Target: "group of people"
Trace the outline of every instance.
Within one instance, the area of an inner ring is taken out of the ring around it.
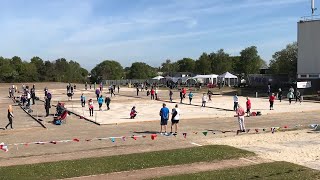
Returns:
[[[178,130],[178,125],[180,118],[180,112],[181,114],[179,107],[178,109],[178,104],[175,105],[175,108],[172,109],[171,114],[171,129],[170,134],[167,133],[167,126],[170,114],[170,112],[169,108],[167,108],[165,103],[163,103],[162,107],[160,110],[159,114],[161,118],[160,125],[160,134],[163,135],[170,135],[171,134],[176,135]],[[174,134],[173,131],[173,126],[174,128]]]

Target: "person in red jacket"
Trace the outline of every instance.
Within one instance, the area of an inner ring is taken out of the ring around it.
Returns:
[[[275,102],[275,95],[273,92],[269,98],[270,106],[270,110],[273,110],[274,100]]]
[[[249,117],[251,112],[251,102],[249,98],[247,96],[246,100],[247,98],[246,105],[247,110],[246,113],[247,113],[247,117]]]
[[[151,92],[151,100],[154,100],[155,98],[155,91],[152,87]]]

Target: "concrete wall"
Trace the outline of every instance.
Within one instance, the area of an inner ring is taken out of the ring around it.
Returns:
[[[316,20],[312,21],[298,22],[298,71],[297,69],[298,78],[307,79],[315,79],[320,78],[320,24],[320,20]]]

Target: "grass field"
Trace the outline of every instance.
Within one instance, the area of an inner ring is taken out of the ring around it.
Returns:
[[[74,177],[123,171],[165,166],[174,165],[186,164],[198,162],[206,162],[217,161],[225,159],[230,159],[255,155],[254,153],[227,146],[213,145],[207,146],[171,150],[123,155],[92,158],[64,161],[45,163],[36,164],[1,167],[0,170],[0,179],[52,179]]]
[[[315,170],[310,169],[305,167],[285,162],[274,162],[270,163],[266,163],[248,166],[236,168],[219,170],[199,173],[189,174],[180,175],[168,177],[161,177],[156,180],[162,180],[166,179],[173,180],[198,179],[196,180],[209,179],[235,179],[239,180],[258,179],[293,180],[311,180],[320,179],[320,172]]]

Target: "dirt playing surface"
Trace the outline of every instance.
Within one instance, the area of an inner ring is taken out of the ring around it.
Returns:
[[[213,102],[209,103],[207,108],[202,108],[198,106],[180,105],[182,113],[177,136],[158,136],[155,140],[151,140],[150,135],[159,132],[160,128],[158,111],[161,107],[162,101],[151,101],[144,93],[137,99],[133,90],[120,92],[121,96],[112,97],[111,110],[100,112],[106,121],[118,118],[128,118],[132,104],[137,104],[139,114],[136,120],[148,118],[152,121],[123,123],[99,126],[73,115],[68,116],[66,125],[57,126],[52,124],[53,117],[44,118],[45,111],[43,102],[37,101],[33,107],[33,115],[43,120],[42,122],[47,128],[43,128],[35,121],[27,115],[18,106],[14,106],[14,130],[0,130],[0,141],[10,145],[8,152],[0,151],[0,166],[46,162],[90,157],[105,156],[181,148],[209,144],[226,144],[256,152],[260,157],[273,160],[286,160],[314,168],[319,164],[315,164],[319,159],[317,152],[320,152],[318,148],[312,148],[312,144],[320,146],[316,141],[320,137],[316,134],[309,134],[304,131],[278,132],[271,134],[270,127],[282,127],[286,126],[290,129],[302,128],[306,128],[310,124],[320,124],[320,119],[318,115],[320,111],[320,103],[312,102],[306,102],[288,105],[288,101],[276,102],[274,111],[268,110],[268,99],[252,99],[253,110],[262,112],[263,116],[245,118],[247,127],[252,130],[247,134],[242,134],[237,136],[235,132],[218,133],[214,134],[207,130],[233,131],[238,129],[237,119],[233,116],[234,112],[230,111],[232,107],[232,96],[219,96],[213,97]],[[9,84],[1,84],[0,89],[1,96],[0,105],[0,127],[4,127],[7,123],[7,106],[13,102],[7,97]],[[49,91],[63,92],[67,84],[52,84],[38,83],[36,87],[38,96],[43,97],[43,88],[48,85]],[[52,144],[30,144],[30,142],[67,140],[78,138],[79,142],[72,142]],[[121,137],[126,136],[126,142],[116,138],[114,143],[109,139],[89,141],[84,140],[102,137]],[[66,95],[53,93],[53,104],[65,99]],[[255,135],[254,128],[265,128],[270,132],[260,132]],[[73,102],[75,107],[81,104],[77,98],[67,103],[71,103],[71,111]],[[141,137],[136,140],[129,138],[133,135],[146,135],[145,139]],[[195,103],[199,102],[200,95],[195,95]],[[240,103],[244,105],[244,97],[240,97]],[[202,131],[208,131],[208,136],[203,136]],[[16,143],[28,143],[28,145],[13,145]],[[166,97],[167,92],[163,91],[162,97]],[[215,115],[226,113],[219,118]],[[84,90],[76,90],[77,95]],[[187,138],[183,137],[182,133],[187,133]],[[174,104],[167,103],[170,109]],[[175,91],[175,99],[178,99],[178,95]],[[51,108],[51,113],[55,112],[54,108]],[[297,157],[307,157],[307,160],[302,158]]]

